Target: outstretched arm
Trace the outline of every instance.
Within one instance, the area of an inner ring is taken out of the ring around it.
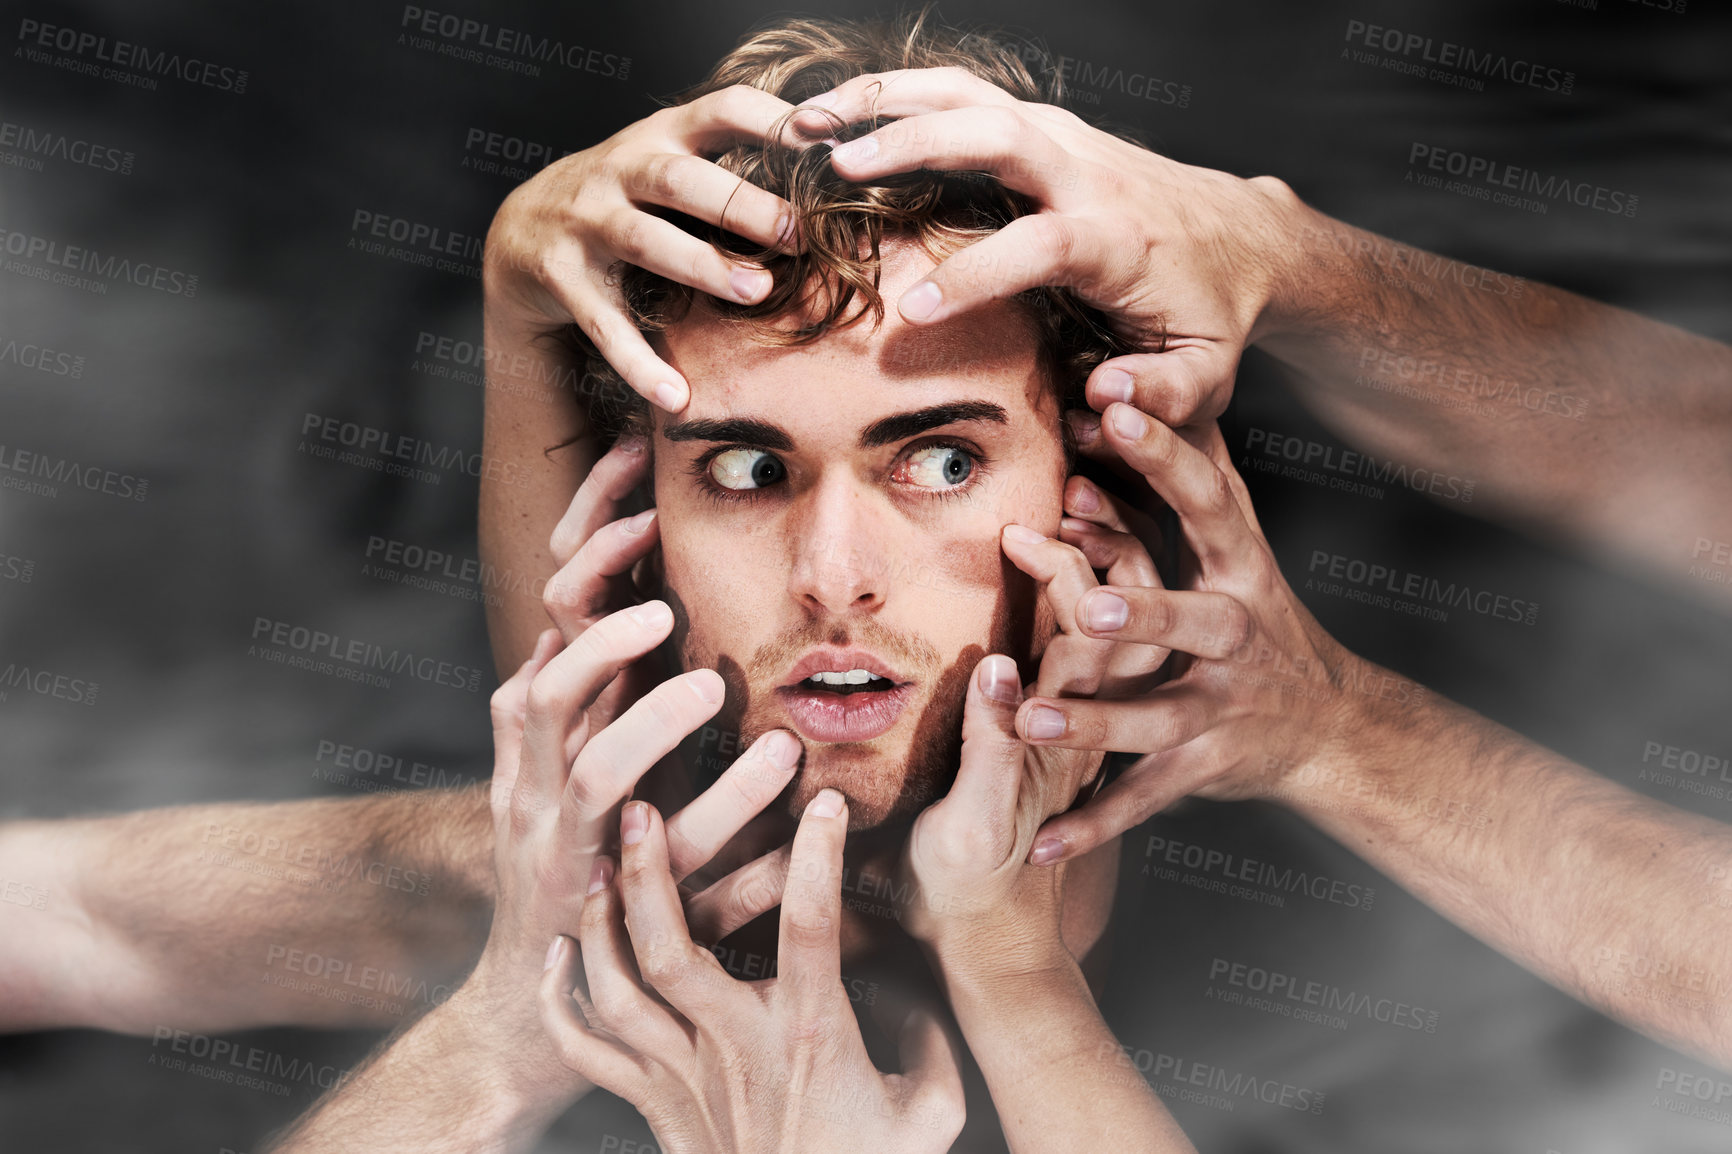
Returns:
[[[340,1026],[394,1025],[465,971],[484,942],[493,891],[490,830],[483,787],[343,800],[174,807],[100,818],[15,822],[0,826],[0,876],[9,896],[0,905],[0,1030],[88,1027],[134,1033],[170,1028],[211,1032],[278,1024]]]
[[[1191,580],[1181,591],[1110,587],[1086,593],[1076,614],[1085,633],[1172,649],[1182,655],[1173,680],[1136,700],[1117,702],[1044,698],[1023,705],[1021,732],[1035,708],[1060,715],[1059,735],[1031,742],[1148,754],[1086,806],[1051,820],[1040,835],[1062,860],[1122,831],[1189,793],[1222,800],[1255,798],[1287,803],[1456,923],[1575,997],[1657,1039],[1732,1069],[1732,828],[1646,799],[1344,650],[1310,615],[1279,571],[1215,427],[1178,432],[1116,403],[1101,422],[1110,449],[1145,477],[1180,517]],[[1111,516],[1111,504],[1081,516]]]
[[[1066,285],[1101,310],[1140,351],[1107,359],[1091,372],[1086,392],[1094,410],[1125,401],[1175,427],[1216,418],[1228,405],[1241,352],[1252,343],[1302,371],[1296,384],[1303,400],[1349,441],[1380,456],[1377,466],[1441,472],[1478,483],[1472,508],[1566,537],[1680,579],[1698,567],[1696,587],[1732,594],[1732,544],[1732,452],[1732,348],[1609,305],[1413,248],[1334,220],[1307,206],[1279,179],[1245,179],[1172,160],[1101,131],[1060,108],[1016,100],[988,82],[951,68],[858,76],[806,104],[824,106],[801,117],[819,127],[830,114],[852,124],[874,112],[896,120],[836,149],[831,160],[843,178],[862,181],[921,168],[986,170],[1034,200],[1040,209],[946,260],[897,302],[909,323],[932,323],[1036,284]]]

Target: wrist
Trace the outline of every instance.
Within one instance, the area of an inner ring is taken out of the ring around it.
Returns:
[[[521,966],[501,974],[485,955],[468,981],[428,1017],[440,1016],[438,1027],[450,1053],[463,1056],[464,1075],[476,1084],[478,1098],[501,1115],[500,1120],[523,1126],[544,1126],[590,1088],[590,1084],[561,1063],[540,1021],[535,980]]]
[[[1265,270],[1265,282],[1259,306],[1246,339],[1247,345],[1300,328],[1308,311],[1314,306],[1316,265],[1312,255],[1335,222],[1305,204],[1285,182],[1273,176],[1259,176],[1245,182],[1257,206],[1257,226],[1247,230],[1261,248],[1254,261]]]
[[[1080,975],[1078,963],[1065,948],[1056,924],[1048,930],[1036,931],[1027,925],[976,924],[954,928],[922,944],[934,969],[946,986],[959,993],[991,996],[1074,970]]]
[[[1284,804],[1312,823],[1328,829],[1348,821],[1383,794],[1399,786],[1386,779],[1391,771],[1411,760],[1393,752],[1422,711],[1429,695],[1423,686],[1349,653],[1335,671],[1336,699],[1332,708],[1321,711],[1325,722],[1305,755],[1284,763],[1278,784],[1268,799]]]

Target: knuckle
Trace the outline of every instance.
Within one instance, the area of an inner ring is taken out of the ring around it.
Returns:
[[[1245,647],[1254,639],[1256,632],[1255,621],[1248,609],[1238,599],[1226,596],[1222,605],[1222,621],[1220,649],[1225,657]]]

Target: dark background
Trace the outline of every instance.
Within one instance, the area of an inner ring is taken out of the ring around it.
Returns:
[[[63,485],[54,497],[0,489],[0,554],[30,562],[30,578],[0,577],[0,659],[99,683],[93,705],[13,690],[0,703],[0,817],[46,817],[212,800],[357,795],[314,776],[319,741],[342,742],[472,775],[490,765],[486,695],[399,678],[388,691],[285,668],[247,655],[260,616],[490,669],[479,604],[364,576],[366,542],[376,534],[474,558],[475,481],[453,470],[431,485],[311,457],[299,448],[304,414],[333,415],[471,451],[480,448],[481,388],[418,364],[419,334],[480,340],[479,281],[350,249],[358,208],[480,237],[515,179],[464,166],[472,128],[576,150],[600,140],[698,77],[754,23],[787,9],[738,2],[532,5],[452,2],[434,7],[631,58],[626,79],[544,65],[540,78],[518,75],[399,44],[401,5],[6,4],[0,117],[134,154],[125,175],[58,160],[0,166],[0,226],[198,275],[191,299],[119,282],[102,295],[0,271],[0,341],[32,342],[85,358],[77,378],[0,361],[0,443],[149,480],[143,502]],[[1172,157],[1245,175],[1276,173],[1321,210],[1401,241],[1605,300],[1725,341],[1732,333],[1728,198],[1732,193],[1732,22],[1706,5],[1680,13],[1625,0],[1416,3],[1067,3],[944,4],[951,21],[996,20],[1043,40],[1050,53],[1191,88],[1186,107],[1134,97],[1111,82],[1083,91],[1074,109],[1132,127]],[[1125,1045],[1326,1093],[1316,1116],[1240,1098],[1231,1110],[1167,1101],[1200,1149],[1215,1151],[1702,1151],[1732,1148],[1732,1127],[1668,1112],[1661,1071],[1710,1072],[1577,1005],[1444,922],[1324,837],[1272,808],[1191,803],[1132,835],[1109,1017]],[[1542,606],[1534,626],[1459,614],[1435,623],[1325,597],[1309,603],[1344,644],[1620,781],[1722,819],[1732,804],[1637,780],[1646,741],[1727,753],[1732,624],[1684,580],[1663,586],[1389,488],[1379,500],[1253,475],[1250,480],[1274,545],[1295,585],[1316,548],[1494,589]],[[0,1146],[7,1150],[245,1151],[308,1104],[151,1067],[151,1041],[74,1032],[0,1040]],[[1148,832],[1376,887],[1370,911],[1290,898],[1279,910],[1134,875]],[[1435,1034],[1355,1018],[1343,1031],[1205,999],[1216,956],[1436,1009]],[[1441,145],[1640,196],[1634,219],[1557,202],[1542,215],[1404,182],[1413,143]],[[1568,96],[1490,79],[1480,93],[1343,59],[1346,23],[1356,18],[1574,72]],[[14,51],[25,18],[203,57],[250,74],[242,95],[165,77],[152,92],[33,61]],[[1251,425],[1325,440],[1265,359],[1251,356],[1227,430],[1236,451]],[[598,1095],[565,1119],[543,1148],[589,1152],[648,1137],[641,1121]],[[375,1036],[278,1030],[243,1039],[298,1057],[351,1064]],[[797,11],[868,15],[876,6],[837,4]]]

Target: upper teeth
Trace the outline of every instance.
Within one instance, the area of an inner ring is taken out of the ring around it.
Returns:
[[[865,684],[871,681],[884,679],[864,669],[852,669],[845,672],[826,672],[816,673],[807,679],[809,682],[836,685],[848,684],[853,685]]]

